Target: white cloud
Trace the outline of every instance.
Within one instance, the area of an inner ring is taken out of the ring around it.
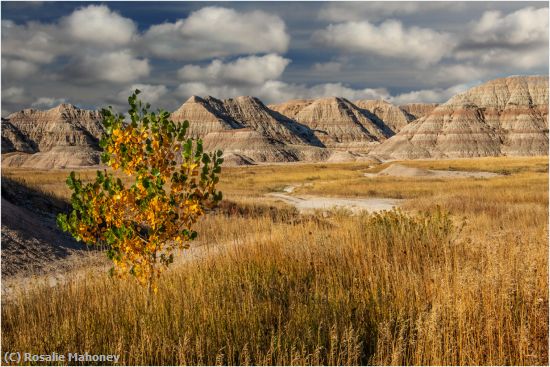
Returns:
[[[122,101],[126,101],[129,95],[137,89],[139,89],[141,92],[138,97],[143,101],[152,104],[159,101],[160,99],[168,93],[167,87],[163,85],[139,84],[132,84],[132,85],[118,93],[118,98]]]
[[[13,56],[28,61],[38,63],[50,63],[66,48],[63,42],[60,42],[56,39],[58,35],[55,26],[42,24],[35,22],[30,22],[25,25],[19,25],[10,20],[2,20],[2,59],[6,56]]]
[[[264,83],[265,81],[278,78],[284,71],[290,60],[275,54],[269,54],[261,57],[255,56],[242,57],[228,63],[224,63],[220,60],[214,60],[205,67],[194,65],[187,65],[181,68],[178,72],[180,79],[188,81],[199,81],[204,83],[213,84],[227,83],[234,84],[247,84],[256,85]]]
[[[398,20],[388,20],[377,26],[367,21],[357,22],[348,22],[329,26],[325,29],[316,31],[313,36],[313,40],[318,44],[343,50],[347,52],[352,52],[364,54],[375,54],[385,57],[417,61],[424,64],[429,64],[437,62],[454,47],[454,42],[448,34],[414,26],[406,29]]]
[[[468,61],[475,61],[479,66],[479,68],[486,67],[498,67],[501,73],[519,69],[530,71],[528,70],[539,67],[545,67],[548,71],[548,57],[549,53],[547,47],[532,48],[534,49],[520,51],[506,48],[489,48],[481,50],[473,50],[461,51],[456,54],[456,59],[463,62]]]
[[[514,12],[504,16],[500,11],[488,11],[483,14],[479,21],[475,22],[471,32],[471,37],[474,42],[484,44],[509,45],[520,45],[536,43],[539,44],[548,44],[548,8],[543,8],[537,9],[528,7]]]
[[[78,78],[85,80],[98,80],[110,82],[121,83],[132,82],[148,75],[150,71],[149,63],[147,59],[138,59],[128,50],[120,50],[122,51],[106,52],[98,55],[94,54],[84,55],[79,57],[73,61],[67,69],[68,72]]]
[[[36,64],[23,60],[14,59],[6,58],[2,58],[1,62],[2,72],[4,76],[8,75],[17,79],[20,79],[28,77],[37,72],[38,68]]]
[[[481,66],[465,63],[463,64],[458,64],[442,65],[430,71],[430,77],[434,83],[440,82],[446,84],[467,82],[480,79],[486,76],[492,72],[492,70],[485,68]]]
[[[44,97],[40,97],[32,103],[32,107],[46,108],[50,108],[66,102],[66,98],[58,98]]]
[[[471,22],[468,27],[470,30],[465,36],[454,55],[456,59],[462,62],[470,61],[481,67],[499,67],[501,72],[515,68],[526,70],[538,67],[548,67],[548,31],[549,27],[548,14],[548,8],[535,9],[530,6],[505,15],[498,11],[489,11],[484,13],[478,21]]]
[[[218,98],[232,98],[244,95],[252,95],[258,97],[265,103],[277,103],[293,99],[302,98],[306,99],[336,96],[345,98],[350,100],[369,99],[377,100],[382,99],[398,105],[412,102],[423,103],[443,103],[455,95],[465,91],[470,88],[471,84],[460,84],[447,88],[438,88],[417,90],[393,96],[384,88],[352,88],[341,83],[325,83],[309,86],[302,84],[287,83],[280,81],[270,80],[259,86],[249,86],[239,87],[224,85],[208,85],[200,82],[182,83],[175,92],[180,96],[186,98],[192,95],[206,96],[211,95]]]
[[[275,103],[297,98],[312,98],[336,96],[352,99],[374,99],[391,98],[386,89],[373,89],[369,88],[361,89],[354,89],[346,86],[341,83],[328,83],[320,84],[309,87],[302,84],[287,83],[280,81],[270,80],[261,85],[253,86],[247,86],[209,85],[199,82],[182,83],[175,92],[182,97],[186,98],[192,95],[211,95],[220,98],[231,98],[243,95],[252,95],[257,97],[266,103]]]
[[[36,22],[28,22],[24,24],[17,24],[10,20],[2,21],[2,69],[15,78],[22,78],[34,73],[40,78],[54,77],[53,72],[39,73],[39,64],[52,64],[62,56],[67,56],[68,60],[62,68],[64,72],[54,75],[58,80],[87,82],[92,85],[102,81],[117,82],[131,82],[148,75],[150,70],[148,59],[138,59],[128,47],[114,52],[113,49],[125,45],[130,46],[137,35],[137,28],[132,20],[121,16],[104,5],[91,5],[78,9],[54,23],[47,24]]]
[[[420,12],[429,12],[443,9],[447,10],[451,9],[456,10],[464,5],[450,2],[415,2],[407,1],[403,2],[383,1],[376,1],[374,2],[341,2],[329,3],[320,9],[318,15],[318,19],[336,22],[351,21],[356,21],[368,19],[375,20],[390,16],[412,14]]]
[[[381,99],[388,98],[389,94],[386,89],[382,88],[375,89],[371,88],[355,89],[345,86],[341,83],[327,83],[325,84],[316,85],[309,89],[308,93],[310,98],[317,97],[325,97],[334,96],[343,97],[351,100],[360,99]]]
[[[205,7],[190,14],[188,18],[179,20],[174,23],[165,23],[151,26],[143,37],[142,46],[157,57],[181,60],[196,60],[250,53],[286,52],[290,38],[286,32],[285,24],[281,18],[262,11],[238,12],[232,9],[217,7]]]
[[[3,102],[12,103],[18,103],[23,102],[25,101],[24,90],[23,88],[19,87],[8,87],[10,88],[3,89],[2,92],[2,100]]]
[[[61,24],[65,33],[70,37],[78,41],[96,44],[104,48],[115,47],[128,44],[136,35],[137,28],[135,24],[131,19],[125,18],[117,13],[112,11],[106,5],[91,5],[86,7],[80,8],[61,20]]]
[[[445,89],[441,88],[418,90],[405,93],[387,99],[391,102],[397,105],[409,103],[441,103],[445,102],[456,94],[464,92],[471,87],[471,85],[459,84]]]
[[[313,65],[313,69],[318,72],[327,73],[337,72],[341,71],[343,65],[339,62],[327,62],[325,63],[316,63]]]

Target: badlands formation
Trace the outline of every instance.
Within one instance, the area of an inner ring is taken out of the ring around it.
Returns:
[[[516,76],[490,81],[453,97],[447,102],[437,107],[427,115],[412,122],[395,135],[374,149],[371,153],[383,159],[453,158],[493,156],[527,156],[548,154],[548,77],[530,77]]]
[[[515,76],[491,81],[457,95],[442,105],[417,103],[397,106],[385,101],[360,100],[353,103],[344,98],[336,97],[294,100],[267,106],[255,97],[240,97],[222,100],[211,97],[191,97],[170,116],[175,121],[190,120],[189,136],[202,138],[206,150],[223,149],[227,164],[253,164],[263,162],[327,161],[378,159],[448,158],[511,155],[546,155],[548,150],[548,77]],[[46,111],[27,109],[14,113],[2,119],[2,165],[44,169],[95,165],[99,163],[98,141],[102,132],[100,112],[79,109],[67,103]]]
[[[102,118],[100,112],[79,109],[69,104],[62,104],[56,107],[46,111],[27,109],[9,115],[6,119],[2,119],[2,165],[9,166],[44,168],[75,167],[99,164],[99,140],[103,131],[101,122]]]
[[[413,119],[417,119],[423,117],[428,114],[432,112],[438,105],[437,103],[408,103],[410,104],[399,105],[400,109],[404,111],[408,114],[412,116]]]
[[[366,110],[366,113],[370,113],[389,127],[390,127],[393,133],[397,133],[410,122],[416,118],[401,108],[383,100],[360,100],[355,102],[355,105],[364,110]]]

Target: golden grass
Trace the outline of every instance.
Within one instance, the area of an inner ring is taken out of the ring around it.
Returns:
[[[160,288],[151,308],[147,309],[146,294],[131,280],[116,281],[103,274],[92,273],[83,281],[73,280],[53,288],[38,286],[2,303],[2,351],[119,353],[124,364],[204,364],[315,365],[384,364],[407,365],[546,365],[548,361],[548,195],[547,158],[521,159],[500,158],[487,160],[463,160],[448,162],[411,162],[428,168],[457,169],[487,164],[491,170],[510,169],[510,175],[490,179],[422,180],[416,179],[364,178],[367,165],[355,164],[339,165],[279,166],[224,169],[223,183],[231,201],[199,224],[200,242],[216,250],[200,260],[176,263],[162,278]],[[351,216],[339,210],[327,218],[301,215],[285,205],[264,206],[256,201],[260,194],[283,184],[314,183],[298,190],[319,195],[393,196],[396,192],[409,199],[403,213]],[[46,174],[35,179],[35,187],[56,182]]]
[[[536,156],[538,157],[492,157],[470,158],[427,160],[401,161],[397,161],[387,162],[373,167],[367,172],[378,172],[393,164],[404,164],[408,166],[427,169],[458,170],[471,171],[483,171],[499,173],[515,173],[525,171],[548,172],[548,157]]]

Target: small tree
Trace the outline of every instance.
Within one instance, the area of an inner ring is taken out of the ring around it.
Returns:
[[[96,182],[85,184],[71,171],[66,183],[73,192],[71,199],[72,209],[69,214],[59,214],[56,221],[62,230],[70,233],[76,240],[91,245],[108,246],[107,255],[114,263],[111,273],[120,276],[129,273],[135,276],[141,285],[147,285],[150,291],[156,291],[155,280],[164,268],[173,262],[175,249],[189,248],[189,243],[198,236],[192,227],[206,210],[215,206],[223,196],[216,188],[223,160],[221,151],[209,154],[203,152],[202,141],[185,137],[188,121],[175,123],[169,119],[169,113],[161,110],[156,113],[149,112],[150,104],[144,105],[136,97],[141,91],[137,90],[128,98],[130,122],[125,123],[122,115],[113,113],[111,108],[102,110],[105,133],[99,144],[104,150],[101,160],[115,171],[121,171],[131,178],[132,185],[126,188],[121,179],[106,171],[97,171]]]

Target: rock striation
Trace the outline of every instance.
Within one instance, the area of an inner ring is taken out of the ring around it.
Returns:
[[[406,113],[410,115],[413,120],[423,117],[432,112],[439,104],[435,103],[410,103],[408,104],[400,105],[399,108]]]
[[[327,150],[319,147],[309,146],[301,146],[283,143],[277,140],[270,138],[251,128],[245,128],[229,131],[224,131],[212,132],[206,135],[203,139],[204,149],[208,151],[222,149],[224,153],[224,158],[229,160],[229,162],[242,162],[242,164],[253,164],[263,162],[292,162],[304,160],[323,160],[328,154]]]
[[[252,129],[266,137],[285,144],[301,144],[322,146],[311,130],[305,126],[301,125],[281,114],[268,108],[258,99],[254,97],[244,96],[224,100],[220,100],[210,96],[203,98],[194,96],[189,99],[177,110],[170,117],[175,121],[189,120],[190,124],[189,135],[196,137],[204,137],[211,132],[233,131],[244,128]]]
[[[256,131],[265,136],[287,144],[302,144],[318,146],[322,146],[321,142],[317,139],[310,128],[299,123],[281,114],[266,107],[258,98],[246,96],[243,96],[232,99],[227,99],[222,102],[228,115],[238,121],[243,125]]]
[[[510,155],[517,156],[548,155],[548,78],[540,76],[514,76],[490,81],[455,96],[445,103],[437,107],[429,114],[409,124],[397,134],[373,150],[373,154],[385,159],[451,158]]]
[[[175,121],[189,120],[190,124],[188,135],[195,137],[201,137],[204,142],[205,149],[212,150],[222,149],[229,163],[244,164],[252,164],[258,162],[289,162],[307,159],[320,159],[329,154],[322,151],[323,145],[311,129],[277,112],[270,109],[255,97],[243,96],[224,100],[220,100],[210,96],[203,98],[194,96],[189,99],[177,110],[170,117]]]
[[[26,109],[9,115],[6,119],[2,119],[2,163],[7,166],[17,166],[37,168],[58,168],[68,166],[79,166],[99,163],[98,145],[103,129],[101,122],[102,118],[100,112],[80,109],[70,104],[63,104],[45,111],[31,109]]]
[[[367,115],[369,114],[373,115],[392,130],[393,134],[398,132],[411,121],[415,119],[413,116],[400,108],[384,100],[359,100],[355,102],[356,106],[366,111]]]
[[[2,118],[1,124],[2,128],[2,134],[1,138],[2,146],[1,148],[2,154],[10,152],[18,151],[28,153],[33,153],[38,151],[38,149],[35,142],[31,140],[22,132],[8,119]]]
[[[175,111],[171,115],[172,121],[181,121],[188,120],[190,124],[188,131],[188,135],[192,137],[202,137],[211,132],[229,130],[243,128],[244,126],[230,117],[223,108],[223,103],[215,98],[209,97],[205,99],[197,96],[192,96]]]
[[[304,108],[313,103],[315,101],[312,99],[295,99],[283,103],[277,104],[272,104],[268,105],[268,108],[290,118],[294,119],[299,112]]]
[[[12,114],[2,121],[3,125],[10,126],[4,134],[3,130],[2,138],[10,142],[15,147],[23,148],[21,144],[32,146],[34,148],[29,152],[42,151],[47,151],[54,147],[65,146],[98,147],[98,143],[102,133],[101,116],[99,112],[80,109],[70,104],[62,104],[51,109],[44,111],[32,109],[26,109]]]
[[[305,125],[314,130],[315,134],[326,147],[335,148],[352,148],[367,149],[374,144],[384,140],[392,134],[391,130],[384,124],[380,121],[369,119],[363,111],[346,99],[337,97],[330,97],[317,99],[300,110],[294,117],[296,121]]]
[[[382,100],[361,100],[354,103],[339,97],[293,100],[284,103],[266,106],[258,98],[246,96],[222,100],[211,97],[191,97],[170,116],[175,121],[190,120],[189,136],[202,138],[207,150],[223,150],[229,164],[253,164],[263,162],[317,161],[322,160],[338,161],[372,159],[446,158],[509,155],[546,155],[548,151],[548,77],[515,76],[493,80],[455,96],[442,105],[420,103],[397,106]],[[49,110],[26,109],[2,119],[2,165],[44,169],[95,165],[99,163],[99,139],[103,131],[100,112],[84,110],[68,104],[62,104]]]

